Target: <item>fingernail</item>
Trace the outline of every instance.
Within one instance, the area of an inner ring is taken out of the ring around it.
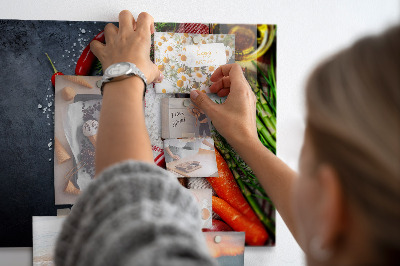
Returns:
[[[164,77],[163,72],[162,74],[161,70],[159,76],[155,82],[157,83],[161,83],[163,81]]]
[[[194,100],[198,97],[199,94],[197,90],[196,89],[192,89],[190,93],[190,97]]]

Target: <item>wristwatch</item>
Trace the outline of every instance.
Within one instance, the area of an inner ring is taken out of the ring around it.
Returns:
[[[147,80],[145,76],[141,70],[134,64],[129,62],[119,62],[121,63],[116,63],[111,65],[106,69],[100,82],[101,95],[103,95],[103,89],[105,84],[114,81],[119,77],[118,81],[133,76],[137,76],[141,78],[143,80],[145,88],[144,89],[144,93],[146,92],[147,86]]]

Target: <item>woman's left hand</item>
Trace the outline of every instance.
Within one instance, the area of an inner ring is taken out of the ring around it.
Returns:
[[[154,21],[152,16],[145,12],[139,14],[137,21],[136,22],[129,10],[120,11],[119,18],[119,28],[111,23],[107,24],[104,31],[106,43],[105,45],[100,42],[95,40],[90,43],[91,50],[100,61],[104,70],[114,63],[127,62],[134,63],[145,75],[148,83],[161,81],[163,76],[154,63],[150,59],[151,36],[154,32]]]

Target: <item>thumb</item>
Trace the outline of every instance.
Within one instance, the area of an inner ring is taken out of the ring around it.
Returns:
[[[213,113],[212,110],[215,106],[217,104],[213,102],[207,95],[207,94],[198,90],[192,90],[190,94],[190,97],[193,103],[205,112],[210,119],[212,120],[211,116],[212,116]]]

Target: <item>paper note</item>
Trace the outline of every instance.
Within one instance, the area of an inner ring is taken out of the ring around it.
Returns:
[[[162,124],[162,138],[166,139],[169,138],[183,138],[204,137],[211,136],[210,121],[205,113],[199,108],[193,105],[190,99],[186,98],[164,98],[161,100]]]
[[[183,63],[189,67],[196,67],[207,66],[222,65],[226,63],[227,55],[226,57],[225,46],[221,43],[210,43],[212,44],[189,45],[185,46],[186,50],[187,60]]]

